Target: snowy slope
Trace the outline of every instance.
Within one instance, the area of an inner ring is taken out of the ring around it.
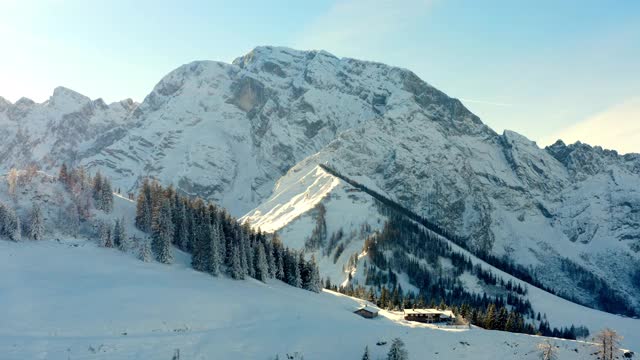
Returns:
[[[334,263],[335,245],[327,255],[325,247],[312,252],[317,256],[322,276],[329,277],[334,285],[345,282],[349,273],[362,283],[362,268],[344,268],[353,253],[361,255],[357,266],[361,266],[367,259],[366,254],[362,254],[365,237],[375,231],[380,230],[387,218],[369,195],[355,189],[344,181],[329,174],[317,165],[307,167],[295,167],[277,183],[276,191],[272,199],[245,217],[240,221],[248,221],[268,231],[276,230],[286,245],[303,249],[315,223],[315,214],[312,209],[321,202],[326,209],[327,234],[331,235],[341,230],[346,234],[338,241],[346,247]],[[593,334],[606,325],[623,333],[629,345],[639,342],[640,320],[623,317],[592,309],[565,300],[533,286],[527,284],[489,265],[455,244],[450,244],[454,249],[470,258],[472,262],[490,271],[495,275],[508,281],[526,286],[528,290],[527,298],[531,301],[534,311],[546,314],[553,326],[586,325]],[[466,273],[461,277],[467,288],[480,294],[484,292],[491,294],[491,289],[484,288],[475,277]],[[414,288],[401,277],[401,286],[406,290]],[[286,194],[297,194],[291,201],[287,201]],[[334,185],[330,187],[317,186],[318,183]],[[280,211],[283,209],[294,209],[290,211]]]
[[[366,344],[375,358],[384,355],[389,346],[375,346],[376,341],[401,337],[407,345],[411,358],[454,359],[537,359],[535,347],[543,338],[477,329],[446,330],[406,323],[397,316],[383,311],[378,319],[368,320],[351,313],[359,304],[357,300],[327,292],[317,294],[287,286],[279,282],[235,281],[199,273],[188,268],[185,254],[177,254],[178,263],[172,266],[141,262],[128,255],[111,249],[97,248],[88,242],[66,241],[61,242],[15,243],[0,241],[0,288],[0,349],[3,359],[170,359],[177,348],[184,359],[236,358],[243,359],[269,359],[299,352],[307,359],[359,359]],[[589,344],[555,339],[562,359],[582,359],[594,349]]]
[[[586,172],[577,161],[563,163],[559,151],[543,150],[522,136],[511,132],[498,136],[476,122],[444,118],[439,109],[427,110],[418,105],[408,118],[405,111],[390,111],[386,116],[342,133],[324,149],[298,163],[277,184],[298,184],[300,176],[319,164],[328,164],[348,176],[374,189],[460,236],[467,238],[471,247],[507,257],[524,266],[531,266],[546,285],[578,297],[587,303],[593,302],[596,295],[577,287],[575,281],[562,271],[561,260],[566,257],[605,281],[638,310],[640,306],[640,288],[634,285],[633,277],[640,267],[640,255],[637,251],[640,201],[640,168],[637,156],[623,156],[589,147],[580,149],[601,166]],[[290,202],[276,187],[271,198],[244,217],[253,224],[287,233],[286,218],[273,219],[274,209]],[[296,230],[300,237],[308,237],[312,231],[312,226]],[[309,191],[300,184],[300,194],[288,192],[294,197]],[[334,227],[340,227],[347,219],[341,219]]]
[[[575,286],[575,281],[562,271],[561,261],[565,257],[606,282],[640,311],[640,290],[632,278],[640,278],[640,154],[622,155],[583,144],[567,145],[559,143],[544,150],[516,132],[495,133],[455,99],[435,89],[408,70],[377,63],[336,57],[324,51],[301,51],[277,47],[259,47],[230,64],[205,60],[183,65],[163,78],[139,106],[128,101],[105,106],[64,88],[56,89],[50,101],[38,105],[25,98],[13,104],[0,100],[0,135],[11,140],[0,145],[0,169],[36,161],[45,168],[62,161],[71,161],[107,172],[118,188],[135,191],[142,177],[151,176],[184,192],[214,200],[238,217],[248,213],[262,227],[281,228],[296,217],[281,215],[312,209],[298,196],[292,210],[278,207],[306,191],[281,193],[275,183],[296,183],[294,170],[327,163],[349,176],[374,188],[468,240],[474,248],[510,258],[520,264],[534,268],[547,285],[576,296],[586,303],[595,302],[596,295]],[[301,239],[313,229],[297,227]],[[350,210],[358,216],[368,210]],[[328,227],[341,227],[342,220]],[[279,224],[269,220],[277,215]]]

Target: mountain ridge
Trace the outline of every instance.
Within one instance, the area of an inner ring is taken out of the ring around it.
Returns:
[[[297,180],[296,172],[327,162],[352,178],[377,189],[418,214],[429,217],[468,240],[472,249],[514,259],[517,263],[537,269],[547,286],[566,286],[588,302],[597,303],[597,294],[570,284],[572,278],[561,269],[565,257],[608,282],[638,309],[640,302],[639,290],[633,287],[632,276],[640,259],[640,194],[637,190],[640,154],[623,154],[579,143],[568,145],[559,142],[544,149],[522,135],[508,130],[499,135],[456,99],[448,96],[407,70],[378,63],[337,57],[323,51],[302,51],[278,47],[259,47],[229,63],[201,60],[180,66],[161,79],[142,103],[124,102],[107,105],[97,99],[81,105],[88,99],[62,87],[56,90],[58,102],[69,113],[24,99],[0,109],[1,136],[12,140],[0,152],[3,170],[35,163],[46,169],[67,162],[105,172],[122,191],[135,192],[142,178],[151,177],[175,186],[179,191],[218,202],[236,216],[246,215],[263,224],[265,214],[306,194],[305,188],[274,201],[280,183]],[[312,233],[312,225],[295,233],[304,239]],[[324,270],[332,272],[346,264],[346,258]],[[544,269],[552,269],[563,276],[545,278]],[[305,208],[301,218],[312,216],[311,209]],[[611,264],[611,259],[629,259],[620,264]],[[295,221],[291,218],[278,229],[284,229]],[[311,174],[308,181],[316,181],[317,175]],[[32,126],[22,126],[17,119]]]

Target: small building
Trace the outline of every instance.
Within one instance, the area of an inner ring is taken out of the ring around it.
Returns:
[[[449,310],[427,309],[404,309],[404,319],[410,321],[425,323],[451,323],[455,318],[453,312]]]
[[[379,309],[376,308],[372,306],[366,305],[361,307],[354,311],[354,313],[359,315],[365,318],[374,318],[378,316]]]

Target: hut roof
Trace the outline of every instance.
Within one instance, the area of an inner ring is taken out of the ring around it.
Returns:
[[[406,309],[405,308],[404,313],[408,315],[418,315],[422,314],[424,315],[428,314],[432,314],[434,315],[438,314],[441,316],[445,316],[453,318],[454,316],[453,312],[450,310],[427,309]]]
[[[364,305],[355,310],[357,311],[361,311],[361,310],[372,313],[378,313],[379,311],[379,309],[375,307],[368,305]]]

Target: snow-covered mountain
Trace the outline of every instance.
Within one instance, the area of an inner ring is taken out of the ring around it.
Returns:
[[[0,135],[3,140],[0,146],[0,171],[12,168],[24,169],[27,165],[38,164],[43,170],[59,166],[62,162],[76,162],[102,148],[104,143],[110,143],[109,138],[120,132],[125,131],[129,114],[136,108],[137,104],[129,99],[107,105],[102,99],[92,100],[85,96],[64,87],[57,87],[48,101],[40,104],[24,97],[13,104],[0,97]]]
[[[342,268],[354,252],[361,251],[365,237],[382,226],[386,218],[368,197],[353,190],[317,166],[324,163],[425,217],[466,241],[471,250],[504,257],[533,270],[544,284],[595,306],[603,295],[601,281],[638,311],[640,307],[640,154],[625,155],[582,144],[568,145],[558,143],[544,150],[516,132],[494,133],[457,100],[435,89],[408,70],[371,62],[336,57],[323,51],[303,51],[274,47],[259,47],[230,64],[200,60],[180,67],[164,77],[138,107],[132,101],[104,106],[65,89],[57,89],[50,101],[40,105],[24,99],[14,104],[0,101],[0,130],[16,146],[0,145],[1,168],[37,161],[44,167],[60,161],[70,161],[105,171],[122,190],[135,190],[142,177],[151,176],[184,192],[213,200],[265,230],[282,232],[286,244],[303,246],[316,224],[316,205],[321,202],[326,206],[329,235],[343,227],[347,235],[340,239],[346,254],[334,263],[335,252],[319,258],[324,273],[346,278]]]
[[[260,47],[230,64],[202,61],[181,66],[160,81],[134,113],[136,127],[121,139],[94,156],[84,160],[87,165],[113,168],[110,177],[128,188],[134,188],[140,176],[151,176],[175,184],[183,191],[216,200],[238,216],[250,210],[268,197],[276,180],[298,162],[322,149],[342,132],[380,116],[404,101],[411,101],[410,94],[400,89],[416,87],[419,79],[409,71],[380,64],[348,59],[340,59],[323,51],[298,51],[282,48]],[[421,94],[421,102],[433,97],[448,101],[445,95],[428,86],[429,93]],[[451,100],[448,106],[466,112],[459,102]],[[478,124],[479,119],[467,112]]]

